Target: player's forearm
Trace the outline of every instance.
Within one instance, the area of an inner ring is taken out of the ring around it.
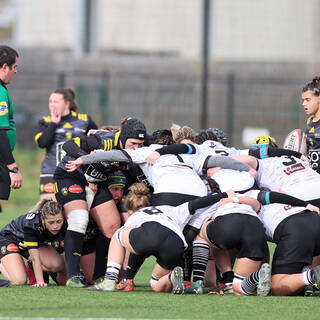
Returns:
[[[51,122],[47,128],[42,132],[40,132],[36,135],[35,139],[37,143],[40,148],[44,148],[49,146],[53,143],[56,130],[57,124]]]
[[[210,156],[207,161],[206,165],[206,169],[212,167],[219,167],[225,169],[231,169],[239,171],[247,171],[247,173],[250,169],[250,166],[246,164],[227,156]]]
[[[87,155],[81,157],[83,164],[88,164],[101,162],[106,161],[111,161],[126,162],[130,163],[128,156],[125,155],[125,153],[119,150],[109,150],[111,151],[99,152]]]

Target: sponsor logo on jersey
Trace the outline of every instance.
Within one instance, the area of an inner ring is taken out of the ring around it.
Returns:
[[[48,183],[43,186],[43,191],[45,191],[47,193],[53,193],[54,191],[54,184],[52,183]]]
[[[0,104],[0,116],[4,115],[8,113],[8,106],[6,101],[1,101]]]
[[[70,186],[68,189],[69,192],[78,194],[83,192],[83,188],[79,185],[75,185],[77,184]]]
[[[18,252],[20,251],[18,246],[15,244],[9,244],[7,247],[7,251],[14,252]]]
[[[283,170],[285,174],[289,175],[295,172],[302,170],[306,169],[305,168],[301,163],[298,163],[293,165],[289,167],[288,167],[284,170]]]

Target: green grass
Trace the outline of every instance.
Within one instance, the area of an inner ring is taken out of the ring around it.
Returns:
[[[109,318],[180,319],[194,319],[239,320],[243,319],[250,320],[264,319],[271,320],[279,319],[284,320],[316,319],[320,310],[320,301],[318,297],[241,297],[229,295],[222,296],[204,295],[199,296],[191,295],[175,296],[168,293],[153,293],[148,284],[155,259],[151,258],[144,263],[134,282],[138,285],[133,292],[117,292],[113,293],[95,292],[90,292],[84,289],[72,289],[51,285],[47,288],[35,288],[28,286],[20,286],[5,288],[0,288],[0,319],[17,317],[24,318]],[[33,150],[29,151],[19,149],[14,153],[23,174],[24,182],[23,188],[12,192],[9,202],[2,202],[3,212],[0,216],[0,228],[14,218],[26,212],[39,198],[38,192],[40,165],[42,152]]]

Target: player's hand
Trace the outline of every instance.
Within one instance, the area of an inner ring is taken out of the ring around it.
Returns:
[[[219,206],[222,206],[229,203],[231,203],[234,201],[230,198],[222,198],[224,199],[220,199],[219,204]]]
[[[11,172],[9,172],[11,182],[10,187],[13,189],[17,189],[21,188],[23,180],[22,181],[22,176],[20,172],[18,171],[17,173]]]
[[[303,154],[300,158],[302,161],[309,162],[309,159],[304,155]]]
[[[150,164],[148,165],[153,165],[159,158],[160,157],[160,153],[156,151],[154,151],[148,155],[145,160],[146,160],[146,163]]]
[[[99,130],[97,129],[90,129],[87,134],[87,136],[89,136],[94,134]]]
[[[54,108],[50,108],[51,117],[51,121],[57,124],[61,121],[61,112],[59,112]]]
[[[226,192],[229,198],[235,197],[236,196],[234,190],[228,190],[224,191]]]
[[[248,172],[253,178],[256,178],[257,176],[257,171],[255,169],[251,168],[250,169]]]
[[[88,186],[95,194],[98,190],[98,188],[96,184],[94,183],[89,183]]]
[[[319,215],[320,215],[320,211],[319,208],[311,204],[309,204],[305,207],[315,212]]]
[[[102,149],[95,149],[91,151],[90,154],[95,153],[104,152],[104,150]]]
[[[73,161],[67,161],[69,162],[65,164],[66,167],[68,172],[72,172],[79,168],[83,163],[82,159],[81,158],[80,156],[79,158]]]
[[[207,176],[210,177],[211,177],[219,170],[221,169],[218,167],[210,167],[212,168],[208,168],[207,171]]]
[[[44,282],[41,282],[37,283],[31,286],[36,287],[47,287],[48,285],[48,284]]]

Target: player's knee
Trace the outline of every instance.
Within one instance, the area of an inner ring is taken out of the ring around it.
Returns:
[[[109,238],[113,238],[112,237],[116,231],[120,228],[121,225],[120,220],[119,221],[115,221],[112,223],[107,224],[103,227],[102,231],[105,237]]]
[[[84,234],[85,234],[89,219],[89,215],[87,210],[81,209],[77,209],[71,211],[68,216],[68,230],[78,232]]]

